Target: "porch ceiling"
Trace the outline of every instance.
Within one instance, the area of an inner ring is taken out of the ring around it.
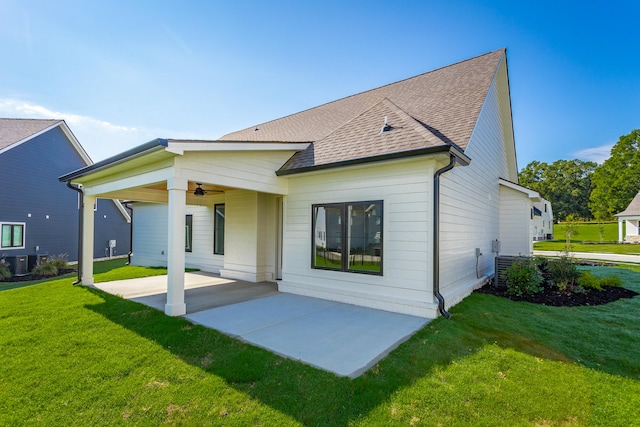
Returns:
[[[104,193],[100,194],[99,197],[106,198],[144,202],[157,203],[168,203],[167,181],[162,182],[158,182],[147,185]],[[199,205],[208,204],[212,197],[217,194],[221,194],[235,188],[212,184],[200,183],[205,192],[205,196],[195,196],[195,191],[199,184],[189,180],[186,201],[187,205]]]

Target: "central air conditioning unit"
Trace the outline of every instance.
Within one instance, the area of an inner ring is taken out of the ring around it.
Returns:
[[[526,257],[518,256],[496,256],[495,259],[495,271],[494,286],[501,288],[507,288],[506,280],[502,277],[503,273],[512,265],[515,260],[520,259],[526,259]]]
[[[25,254],[24,256],[9,256],[5,258],[6,261],[9,265],[9,269],[13,276],[19,276],[28,274],[29,270],[28,269],[28,258]]]

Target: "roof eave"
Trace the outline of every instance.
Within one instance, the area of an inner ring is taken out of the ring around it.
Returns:
[[[470,164],[471,160],[466,154],[454,146],[448,145],[437,146],[380,155],[317,165],[303,167],[292,169],[281,169],[275,172],[277,176],[283,176],[316,171],[339,168],[370,163],[375,163],[385,161],[401,159],[420,156],[425,156],[448,153],[454,156],[458,159],[457,163],[462,166],[466,166]]]
[[[133,148],[99,162],[93,164],[59,177],[59,180],[63,182],[69,182],[72,180],[100,170],[141,156],[151,152],[166,148],[168,144],[167,139],[158,138],[149,142]]]

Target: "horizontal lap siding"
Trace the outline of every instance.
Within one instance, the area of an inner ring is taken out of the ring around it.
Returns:
[[[145,204],[139,203],[133,205],[133,240],[132,265],[159,266],[167,266],[167,231],[168,227],[167,212],[167,205],[163,204]]]
[[[501,224],[500,226],[502,238],[501,247],[501,254],[506,255],[530,255],[532,245],[529,233],[530,231],[530,222],[531,204],[528,198],[524,193],[503,186],[500,188],[501,206]]]
[[[167,266],[167,234],[168,230],[167,215],[167,204],[147,204],[139,203],[134,205],[134,230],[132,263],[136,265],[159,266]],[[186,213],[193,215],[192,232],[192,252],[185,253],[185,263],[187,268],[196,268],[206,271],[218,273],[223,264],[223,256],[213,254],[213,203],[224,203],[224,196],[215,196],[209,201],[209,206],[187,206]]]
[[[440,290],[447,300],[447,306],[454,305],[481,283],[477,278],[493,274],[495,254],[491,253],[491,241],[501,237],[500,226],[500,197],[498,181],[500,177],[509,177],[508,155],[506,148],[511,142],[505,143],[504,118],[501,114],[500,104],[509,101],[500,98],[499,83],[495,81],[491,86],[465,153],[471,158],[470,166],[458,167],[443,175],[441,183],[440,266]],[[477,272],[475,248],[480,248],[482,255],[478,260]]]
[[[289,194],[285,199],[284,260],[283,283],[295,283],[295,291],[321,297],[425,316],[432,303],[430,283],[430,260],[428,243],[431,232],[431,194],[433,167],[432,160],[420,160],[381,163],[369,167],[344,169],[304,176],[298,175],[290,178]],[[383,276],[320,270],[311,268],[311,221],[313,204],[363,201],[383,199]]]
[[[187,152],[178,162],[183,177],[193,181],[277,194],[282,194],[286,193],[287,180],[276,176],[275,172],[295,153],[291,151],[282,152],[277,151],[271,152]]]

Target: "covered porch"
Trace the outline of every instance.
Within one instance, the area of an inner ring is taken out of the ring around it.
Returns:
[[[187,315],[210,309],[244,302],[278,293],[277,284],[272,282],[263,282],[255,283],[223,278],[218,274],[199,271],[185,273],[184,282],[186,311]],[[114,295],[152,307],[163,312],[167,297],[167,276],[151,276],[142,278],[96,283],[94,287]]]
[[[155,140],[122,154],[63,176],[60,180],[79,187],[83,194],[81,206],[81,280],[83,285],[93,286],[93,245],[95,217],[93,206],[98,197],[162,205],[166,206],[165,240],[161,254],[167,266],[165,313],[171,316],[181,316],[188,312],[185,294],[186,213],[188,205],[213,207],[213,194],[226,205],[226,221],[224,225],[226,240],[222,254],[222,265],[218,272],[221,278],[256,283],[268,281],[273,282],[280,276],[282,267],[282,197],[288,193],[288,179],[275,176],[275,171],[297,151],[306,148],[307,144],[263,143],[234,143],[209,141]],[[134,249],[136,220],[134,211]],[[213,238],[211,234],[211,249],[213,253]]]

